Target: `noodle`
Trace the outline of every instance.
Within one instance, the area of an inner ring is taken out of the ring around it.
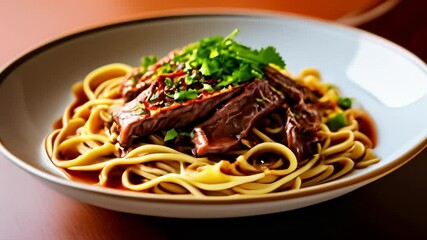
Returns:
[[[61,124],[46,137],[46,150],[54,165],[64,170],[72,179],[81,180],[79,176],[90,175],[99,177],[90,182],[105,187],[116,187],[122,189],[160,194],[185,194],[200,197],[242,194],[264,194],[281,191],[288,191],[319,184],[339,178],[358,168],[365,168],[380,161],[371,149],[375,146],[375,138],[368,135],[376,130],[371,128],[369,133],[360,131],[360,116],[365,113],[360,109],[342,109],[335,106],[339,96],[336,88],[321,82],[319,72],[312,68],[303,70],[300,75],[291,78],[322,94],[319,102],[328,103],[334,107],[326,109],[322,114],[322,125],[317,134],[321,140],[317,147],[319,152],[306,160],[298,161],[296,155],[283,143],[276,141],[273,136],[282,131],[284,123],[280,115],[282,111],[275,111],[267,116],[272,125],[264,126],[258,125],[251,128],[251,134],[260,141],[254,145],[250,140],[242,139],[242,148],[232,150],[215,157],[195,157],[189,154],[184,145],[182,150],[168,146],[164,140],[165,131],[155,132],[127,152],[123,151],[117,141],[117,134],[110,129],[111,117],[110,110],[125,103],[120,96],[120,87],[123,77],[132,71],[133,67],[123,64],[109,64],[96,69],[89,73],[83,81],[76,84],[73,88],[75,99],[64,111]],[[327,118],[339,112],[343,113],[349,124],[336,131],[331,131],[325,122]],[[291,75],[284,70],[283,74]]]

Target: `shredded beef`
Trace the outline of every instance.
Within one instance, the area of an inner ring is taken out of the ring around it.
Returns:
[[[270,112],[277,107],[280,98],[271,90],[267,81],[256,79],[251,83],[237,96],[229,100],[224,106],[219,109],[207,120],[194,128],[195,137],[192,139],[195,145],[194,154],[200,156],[205,155],[208,153],[219,153],[224,152],[237,145],[242,138],[246,136],[249,130],[255,121],[266,114]]]
[[[266,77],[272,86],[273,86],[281,92],[285,94],[286,98],[282,98],[284,103],[287,107],[285,117],[285,121],[284,129],[280,134],[279,141],[283,143],[292,150],[299,160],[302,160],[318,152],[317,145],[320,140],[317,133],[320,128],[321,118],[318,111],[320,106],[318,103],[318,98],[316,94],[306,87],[300,84],[273,68],[267,66],[266,71]]]

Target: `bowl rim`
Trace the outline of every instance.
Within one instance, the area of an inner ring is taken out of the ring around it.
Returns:
[[[193,204],[198,203],[208,204],[264,202],[299,198],[333,191],[359,184],[366,184],[387,175],[405,164],[427,147],[427,136],[424,137],[408,151],[377,168],[353,178],[343,178],[318,185],[289,191],[257,195],[240,195],[207,197],[200,198],[190,195],[163,195],[105,188],[78,182],[62,178],[49,174],[30,165],[23,160],[15,156],[4,144],[0,135],[0,152],[13,163],[27,172],[40,178],[56,184],[62,185],[84,191],[88,191],[116,197],[135,199],[139,201],[149,201],[183,203]],[[262,10],[232,9],[200,9],[196,11],[180,10],[155,12],[131,17],[93,26],[88,26],[64,35],[55,37],[17,56],[0,69],[0,88],[8,75],[21,65],[33,57],[62,43],[97,32],[134,24],[142,24],[150,22],[189,18],[217,17],[270,18],[307,21],[317,24],[323,24],[328,27],[337,27],[355,33],[371,41],[387,44],[387,48],[399,53],[403,57],[412,62],[427,73],[427,65],[414,54],[402,47],[384,38],[364,30],[332,21],[288,13]]]

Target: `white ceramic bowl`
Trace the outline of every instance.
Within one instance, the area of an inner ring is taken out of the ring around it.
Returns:
[[[0,151],[14,163],[61,193],[84,202],[109,209],[139,214],[158,216],[192,218],[212,218],[256,215],[291,210],[328,200],[352,191],[381,177],[403,165],[424,148],[427,142],[427,67],[422,61],[401,47],[374,35],[348,27],[294,16],[265,14],[223,15],[189,15],[149,18],[122,22],[83,31],[50,42],[21,56],[3,69],[0,74]],[[80,80],[91,70],[102,65],[114,62],[121,62],[136,66],[142,56],[152,54],[161,56],[170,50],[211,35],[226,35],[238,27],[240,32],[236,39],[245,44],[257,48],[269,45],[275,46],[284,58],[290,71],[296,73],[306,67],[315,67],[321,71],[324,81],[336,84],[344,95],[354,97],[370,113],[377,124],[379,141],[375,151],[382,159],[380,163],[352,173],[335,181],[294,191],[256,196],[221,197],[210,199],[198,199],[190,197],[157,195],[108,189],[74,182],[65,178],[51,163],[44,151],[43,140],[51,130],[52,122],[60,116],[65,106],[72,100],[71,85]]]

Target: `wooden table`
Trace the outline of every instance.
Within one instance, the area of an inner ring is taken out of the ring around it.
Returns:
[[[425,150],[410,162],[394,172],[377,181],[341,197],[309,207],[286,212],[261,216],[239,218],[206,220],[157,218],[116,212],[86,205],[64,196],[48,188],[8,161],[4,156],[0,156],[0,239],[152,239],[222,237],[227,236],[253,236],[258,233],[265,238],[279,237],[283,239],[287,236],[332,238],[359,239],[427,239],[427,181],[424,176],[427,166],[427,151]],[[348,3],[342,5],[343,1],[314,1],[310,4],[299,1],[274,1],[264,0],[262,5],[255,1],[222,1],[202,4],[203,1],[165,1],[161,3],[157,1],[88,1],[80,0],[70,1],[59,4],[52,0],[33,1],[29,0],[0,0],[0,28],[2,35],[0,39],[0,66],[7,64],[20,54],[37,46],[47,40],[85,28],[132,16],[142,16],[169,9],[196,7],[240,7],[289,12],[355,24],[354,19],[347,17],[351,10],[365,8],[374,1],[358,1],[359,6]],[[427,7],[426,0],[403,0],[386,13],[374,19],[365,18],[366,23],[358,22],[358,27],[385,37],[410,50],[427,62],[427,18],[425,14]]]

